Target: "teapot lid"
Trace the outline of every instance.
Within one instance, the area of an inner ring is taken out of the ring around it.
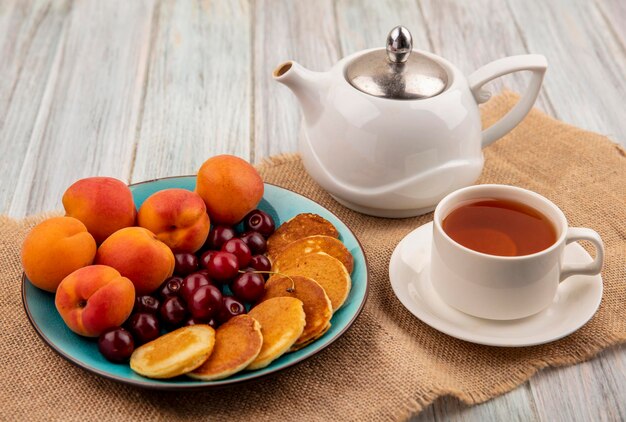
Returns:
[[[358,57],[347,66],[346,77],[349,83],[357,89],[370,95],[392,99],[424,99],[438,95],[445,89],[448,83],[448,74],[441,64],[417,52],[412,50],[412,37],[408,29],[402,26],[397,26],[390,31],[387,38],[386,51],[380,49],[369,52]]]

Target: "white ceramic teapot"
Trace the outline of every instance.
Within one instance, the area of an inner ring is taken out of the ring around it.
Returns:
[[[410,33],[405,27],[396,27],[389,34],[386,47],[358,52],[343,59],[327,72],[313,72],[291,61],[279,65],[273,73],[274,79],[290,88],[299,100],[306,122],[300,137],[300,151],[305,168],[312,177],[340,203],[359,212],[376,216],[400,218],[418,215],[431,211],[442,198],[452,191],[473,184],[480,175],[483,165],[482,148],[498,139],[514,128],[530,110],[538,94],[547,66],[545,57],[538,55],[522,55],[499,59],[478,69],[467,78],[447,60],[425,51],[412,50]],[[490,93],[481,88],[495,78],[517,71],[532,71],[529,88],[513,109],[494,125],[482,131],[478,105],[490,99]]]

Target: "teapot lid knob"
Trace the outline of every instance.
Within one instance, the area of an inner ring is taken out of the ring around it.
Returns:
[[[412,37],[408,29],[402,26],[397,26],[390,31],[387,37],[386,48],[373,49],[356,55],[346,66],[345,73],[345,78],[352,86],[360,91],[373,96],[401,100],[413,100],[433,97],[444,91],[449,85],[449,75],[447,70],[435,56],[427,53],[412,50]]]
[[[386,48],[388,59],[394,63],[403,63],[407,61],[412,50],[412,38],[411,34],[407,28],[403,26],[395,26],[389,33],[387,37]]]

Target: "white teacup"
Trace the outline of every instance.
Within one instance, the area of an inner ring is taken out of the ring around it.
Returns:
[[[434,289],[447,304],[467,314],[488,319],[507,320],[530,316],[548,307],[556,295],[559,283],[573,275],[596,275],[601,271],[604,253],[602,240],[596,232],[587,228],[569,228],[565,215],[556,205],[544,197],[532,191],[508,185],[477,185],[455,191],[440,201],[434,213],[431,278]],[[490,255],[472,250],[457,243],[445,233],[442,227],[442,220],[463,202],[480,198],[494,198],[520,202],[541,212],[550,220],[556,229],[557,241],[545,250],[529,255],[511,257]],[[587,240],[593,243],[596,250],[595,259],[590,263],[562,263],[565,245],[578,240]]]

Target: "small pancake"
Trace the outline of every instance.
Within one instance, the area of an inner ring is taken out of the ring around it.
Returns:
[[[292,276],[296,275],[310,278],[316,281],[323,287],[331,302],[332,306],[334,312],[341,307],[347,298],[351,287],[351,278],[344,265],[337,259],[323,252],[305,254],[301,256],[294,261],[290,261],[280,267],[280,273],[286,275]]]
[[[306,277],[298,276],[292,276],[288,277],[279,275],[274,275],[266,283],[264,296],[259,300],[262,302],[269,299],[283,296],[296,298],[303,303],[304,312],[306,316],[306,324],[301,335],[294,344],[295,348],[319,336],[329,323],[332,316],[332,306],[330,301],[323,288],[314,280]]]
[[[192,371],[201,365],[209,357],[213,350],[215,342],[215,330],[208,325],[198,324],[177,329],[139,347],[132,354],[130,360],[131,369],[141,375],[151,378],[171,378]]]
[[[266,367],[273,361],[288,351],[291,347],[301,335],[305,326],[305,313],[303,307],[303,303],[299,300],[292,297],[276,297],[267,300],[257,305],[249,311],[248,315],[257,320],[261,325],[261,331],[263,338],[263,343],[260,351],[256,358],[250,363],[246,369],[258,369]]]
[[[267,254],[271,257],[276,257],[280,252],[283,249],[292,242],[302,238],[317,235],[321,235],[338,238],[339,234],[335,227],[325,219],[317,214],[307,213],[303,213],[297,215],[284,223],[268,238],[267,245]]]
[[[216,330],[215,346],[209,358],[199,367],[186,375],[194,378],[204,380],[217,380],[226,378],[246,368],[258,355],[261,350],[263,342],[260,323],[248,314],[243,314],[230,319]]]
[[[293,352],[301,349],[307,346],[315,341],[321,337],[330,329],[331,325],[331,323],[329,323],[322,331],[319,335],[314,338],[313,338],[306,342],[301,344],[292,346],[289,352]]]
[[[323,252],[339,260],[345,267],[348,273],[351,274],[353,269],[353,258],[350,252],[341,241],[335,238],[327,236],[310,236],[293,242],[283,249],[279,255],[272,259],[272,270],[278,272],[283,268],[288,268],[293,266],[296,260],[305,254]]]

